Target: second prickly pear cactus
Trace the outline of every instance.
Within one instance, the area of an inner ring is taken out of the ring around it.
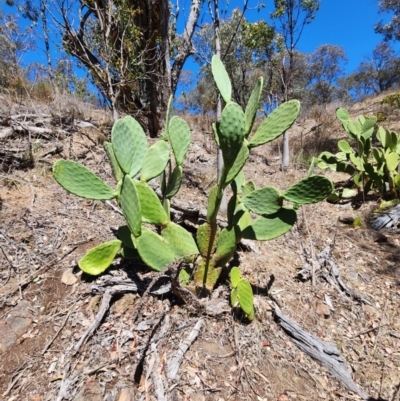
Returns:
[[[309,176],[284,191],[268,186],[257,189],[252,181],[246,182],[242,171],[251,149],[271,141],[283,134],[294,122],[300,110],[300,102],[293,100],[283,104],[270,114],[252,136],[252,129],[259,106],[263,80],[259,78],[253,90],[245,111],[236,103],[231,100],[232,90],[228,74],[219,58],[214,56],[212,62],[212,72],[217,85],[226,103],[220,122],[213,125],[216,140],[222,151],[224,162],[223,170],[218,182],[211,190],[208,201],[207,218],[194,236],[188,231],[170,220],[170,200],[178,192],[182,182],[184,160],[190,144],[190,132],[187,123],[178,117],[171,117],[171,100],[168,108],[164,135],[149,148],[145,134],[137,121],[128,116],[116,122],[112,130],[110,143],[104,143],[117,184],[115,190],[84,167],[74,162],[61,160],[54,165],[53,173],[55,180],[68,191],[78,196],[100,200],[116,199],[122,211],[127,224],[118,229],[118,240],[109,241],[89,251],[78,263],[81,269],[87,273],[96,275],[108,268],[118,253],[127,258],[138,257],[152,269],[160,272],[173,261],[182,258],[189,262],[196,261],[191,271],[185,270],[185,283],[192,277],[191,285],[198,292],[211,291],[232,257],[239,241],[243,238],[269,240],[284,234],[291,229],[296,220],[298,207],[303,204],[319,202],[332,192],[333,184],[324,176]],[[254,318],[252,286],[234,268],[231,273],[233,291],[231,296],[232,306],[239,305],[250,320]],[[216,223],[223,192],[231,184],[233,194],[228,205],[228,226],[222,229]],[[159,177],[161,194],[157,194],[148,183],[155,177]],[[156,229],[149,228],[149,224],[154,225]]]

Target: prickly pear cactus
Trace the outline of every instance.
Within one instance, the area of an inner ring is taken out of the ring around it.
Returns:
[[[227,72],[219,57],[212,57],[212,72],[218,88],[226,104],[219,123],[212,125],[215,139],[222,152],[224,164],[221,176],[209,195],[206,220],[198,229],[195,235],[170,220],[170,201],[179,191],[182,182],[184,161],[190,145],[190,132],[188,124],[180,118],[172,115],[172,99],[170,99],[166,115],[165,132],[158,141],[149,147],[145,134],[138,122],[129,116],[117,121],[112,128],[111,141],[104,144],[117,184],[115,190],[86,168],[76,163],[62,160],[54,165],[53,174],[55,179],[68,191],[78,196],[106,201],[115,198],[122,210],[126,223],[118,229],[118,239],[104,243],[89,251],[78,263],[82,270],[93,275],[100,274],[108,268],[118,253],[125,258],[141,258],[152,270],[161,271],[174,261],[181,258],[192,265],[185,268],[180,277],[199,293],[208,293],[214,288],[220,275],[232,258],[240,239],[270,240],[288,232],[296,222],[298,208],[302,205],[321,201],[332,192],[333,185],[327,178],[311,174],[283,192],[271,186],[257,188],[252,181],[246,182],[243,170],[251,148],[262,145],[279,137],[295,122],[300,109],[300,102],[293,100],[282,104],[265,119],[254,134],[252,130],[259,106],[263,83],[263,77],[257,80],[245,110],[232,100],[232,86]],[[253,295],[250,283],[241,276],[237,267],[231,270],[232,291],[231,298],[232,305],[240,307],[250,321],[254,318]],[[230,184],[232,189],[232,196],[228,205],[228,227],[220,228],[217,222],[223,191]],[[366,132],[371,129],[371,122],[366,120],[359,123],[356,128]],[[149,182],[158,176],[161,193],[156,193]],[[343,142],[341,146],[343,155],[352,154],[351,145]],[[382,154],[391,169],[397,162],[393,156]],[[345,112],[341,115],[347,124]]]

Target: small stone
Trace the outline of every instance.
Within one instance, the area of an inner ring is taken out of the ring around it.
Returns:
[[[135,396],[134,388],[124,388],[120,393],[118,399],[117,397],[117,401],[134,401],[134,394]]]
[[[78,279],[77,278],[72,272],[72,269],[68,269],[63,272],[61,280],[62,282],[63,283],[70,286],[76,283]]]

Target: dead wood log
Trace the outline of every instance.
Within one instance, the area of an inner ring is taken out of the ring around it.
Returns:
[[[316,337],[308,333],[302,329],[295,323],[285,316],[278,307],[274,304],[274,313],[276,321],[289,336],[294,343],[304,352],[325,367],[351,391],[357,394],[362,398],[366,400],[368,397],[357,385],[352,379],[347,366],[345,359],[340,353],[335,344],[322,341]]]

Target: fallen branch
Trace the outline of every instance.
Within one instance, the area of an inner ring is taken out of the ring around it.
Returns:
[[[176,353],[170,362],[167,367],[167,376],[170,380],[174,380],[177,374],[182,360],[185,354],[191,345],[198,336],[201,329],[204,323],[204,319],[200,318],[195,325],[193,329],[187,338],[180,344]]]
[[[357,394],[362,398],[366,400],[368,397],[356,384],[352,379],[347,367],[345,360],[338,350],[336,345],[331,343],[321,341],[317,338],[301,329],[298,325],[286,317],[276,305],[273,304],[275,319],[285,332],[290,336],[292,341],[304,352],[325,367],[351,391]]]

